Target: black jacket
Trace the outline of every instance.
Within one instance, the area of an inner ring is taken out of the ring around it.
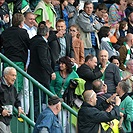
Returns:
[[[54,69],[56,62],[59,58],[59,56],[61,49],[60,45],[59,38],[56,37],[56,33],[58,32],[54,31],[51,31],[48,39],[49,45],[51,49],[51,53],[52,63],[51,61],[52,65],[53,70]],[[73,57],[74,57],[74,52],[72,46],[72,39],[71,35],[66,33],[64,36],[66,41],[66,56]]]
[[[35,36],[31,39],[30,46],[30,63],[28,67],[28,73],[39,82],[44,84],[48,85],[50,81],[51,75],[53,73],[53,69],[51,67],[51,59],[50,50],[49,46],[43,38],[42,36],[37,35]]]
[[[21,62],[26,63],[28,55],[29,41],[29,39],[30,41],[29,36],[26,30],[18,27],[11,27],[7,29],[2,33],[1,38],[2,36],[2,43],[4,51],[4,55],[9,59],[12,61],[17,62]]]
[[[88,65],[84,64],[82,64],[77,70],[77,74],[78,74],[80,78],[84,79],[86,81],[85,85],[85,89],[88,90],[88,89],[92,89],[92,82],[96,79],[100,78],[102,76],[102,72],[101,71],[95,72],[91,69],[90,68]]]
[[[116,118],[120,117],[119,114],[121,113],[119,113],[120,111],[118,106],[115,106],[111,112],[101,111],[96,108],[85,102],[84,102],[81,107],[81,108],[78,113],[78,132],[81,133],[98,133],[99,125],[102,122],[108,122]],[[102,128],[101,126],[101,133],[104,133],[105,132]]]
[[[21,106],[20,100],[18,98],[17,92],[15,87],[13,85],[9,87],[7,86],[3,78],[1,78],[0,81],[0,113],[2,113],[3,109],[2,106],[11,105],[15,106],[17,109],[20,105]],[[6,116],[4,118],[1,114],[0,116],[0,121],[7,125],[9,125],[12,118],[11,114],[10,116]]]

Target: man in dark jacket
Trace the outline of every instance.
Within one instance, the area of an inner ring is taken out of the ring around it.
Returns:
[[[58,66],[57,63],[59,59],[60,58],[64,56],[74,57],[74,52],[72,46],[72,38],[70,34],[66,33],[66,25],[64,20],[63,19],[59,19],[56,23],[56,26],[57,32],[54,32],[50,31],[52,32],[49,37],[48,39],[49,45],[51,49],[52,64],[52,68],[56,70],[58,70],[58,68],[56,69],[55,66]]]
[[[92,89],[92,83],[94,80],[99,78],[102,77],[102,76],[104,72],[105,68],[103,65],[103,68],[97,72],[95,72],[93,71],[97,65],[97,58],[94,56],[90,54],[87,56],[86,55],[85,62],[85,63],[80,66],[77,70],[77,72],[80,78],[84,79],[86,81],[85,85],[87,90],[88,89]]]
[[[17,92],[16,89],[13,84],[14,84],[14,83],[16,79],[16,70],[12,67],[6,67],[4,70],[4,75],[0,80],[0,133],[8,133],[12,132],[10,130],[10,122],[12,118],[13,112],[13,107],[16,106],[14,107],[18,108],[19,115],[21,114],[19,113],[24,113],[21,107],[21,104],[18,98]]]
[[[47,42],[48,41],[47,39],[49,35],[49,30],[46,25],[45,26],[41,28],[39,27],[38,26],[37,35],[35,36],[31,39],[30,52],[30,63],[28,67],[28,71],[27,72],[40,83],[45,87],[48,89],[49,89],[50,81],[50,79],[54,80],[56,76],[51,66],[51,59],[50,50],[49,46]],[[38,117],[39,113],[39,92],[38,88],[34,85],[33,89],[34,93],[35,116],[35,120]],[[44,94],[44,99],[41,100],[45,100],[45,96]],[[43,103],[46,101],[42,101]]]
[[[25,67],[28,55],[29,41],[29,36],[26,30],[22,28],[24,23],[24,18],[23,14],[19,13],[15,13],[12,20],[12,27],[9,28],[4,31],[1,36],[2,38],[2,44],[4,51],[4,55],[9,59],[12,61],[23,70],[25,69]],[[23,88],[23,76],[19,73],[17,74],[18,80],[18,87],[17,89],[20,93]],[[4,67],[8,66],[7,65],[7,63],[4,63]]]
[[[115,104],[116,104],[112,110],[112,111],[109,112],[103,111],[98,110],[96,107],[94,107],[96,104],[97,99],[96,97],[96,93],[92,90],[86,90],[83,95],[85,101],[83,103],[80,110],[79,109],[78,116],[78,132],[81,133],[104,133],[104,131],[100,124],[102,122],[108,122],[114,119],[119,117],[120,115],[119,106],[121,101],[119,97],[117,95],[116,98]]]

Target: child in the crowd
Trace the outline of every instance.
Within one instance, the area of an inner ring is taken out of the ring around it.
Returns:
[[[119,22],[119,31],[120,37],[125,37],[127,35],[128,23],[124,20],[123,20]]]

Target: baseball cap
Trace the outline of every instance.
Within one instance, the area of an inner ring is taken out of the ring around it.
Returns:
[[[53,96],[49,98],[48,101],[49,106],[50,105],[54,105],[60,102],[62,103],[63,101],[63,99],[58,97],[59,96]]]

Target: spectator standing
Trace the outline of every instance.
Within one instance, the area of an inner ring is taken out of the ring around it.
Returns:
[[[97,65],[97,59],[96,57],[92,55],[88,55],[87,57],[86,55],[85,62],[85,63],[80,66],[77,70],[77,72],[80,78],[84,79],[86,81],[85,86],[86,84],[86,89],[92,89],[92,83],[94,80],[99,78],[102,77],[105,69],[105,66],[103,66],[103,68],[97,72],[94,71],[94,70]]]
[[[96,93],[92,90],[87,90],[83,93],[84,101],[81,107],[81,108],[78,113],[78,132],[81,133],[98,133],[98,131],[102,133],[104,133],[104,132],[103,128],[102,128],[100,123],[103,122],[108,122],[114,119],[119,117],[120,116],[119,109],[120,101],[121,101],[119,97],[117,95],[114,108],[109,112],[103,111],[98,110],[95,106],[96,104],[97,99],[96,97]]]
[[[10,24],[9,10],[8,5],[5,1],[6,0],[0,0],[0,21],[1,21],[0,25],[1,33],[0,33],[1,35],[2,31],[8,28],[9,28]]]
[[[51,3],[51,0],[41,0],[36,7],[34,11],[34,13],[36,16],[36,22],[39,23],[42,21],[50,20],[48,21],[50,21],[52,25],[51,24],[52,28],[56,29],[55,28],[56,20],[56,13],[54,7]]]
[[[13,108],[14,106],[18,109],[18,113],[19,117],[21,112],[22,113],[24,114],[24,113],[21,107],[21,103],[18,97],[16,89],[14,86],[14,81],[15,83],[17,73],[16,72],[15,68],[11,67],[6,67],[3,74],[4,74],[0,81],[0,110],[0,132],[3,133],[9,133],[11,132],[10,127],[10,122],[12,118],[13,114]]]
[[[2,44],[4,51],[4,55],[9,59],[12,61],[19,67],[23,70],[25,69],[27,59],[28,55],[29,41],[29,36],[26,30],[22,28],[24,24],[24,16],[20,13],[15,13],[12,20],[12,27],[9,28],[4,31],[1,36],[2,38]],[[23,76],[19,73],[17,74],[18,82],[18,92],[22,92],[21,91],[23,88]],[[9,64],[5,63],[4,62],[4,66],[6,66]]]
[[[37,32],[37,28],[35,26],[36,24],[35,19],[35,15],[31,12],[27,12],[27,14],[26,12],[24,16],[25,18],[24,24],[23,28],[27,30],[30,40],[33,36],[35,36]]]
[[[108,94],[107,91],[107,85],[106,84],[102,84],[104,83],[99,79],[97,79],[93,81],[92,84],[92,88],[96,94],[97,95],[97,99],[96,108],[97,108],[102,111],[103,109],[105,111],[108,106],[113,102],[113,97],[114,99],[113,95],[111,99],[111,94]]]
[[[60,13],[60,19],[63,19],[65,21],[66,27],[67,32],[68,30],[69,25],[68,18],[69,20],[68,16],[68,12],[66,8],[68,4],[68,1],[66,0],[60,0],[60,10],[61,8]]]
[[[109,9],[109,23],[112,25],[118,24],[117,23],[125,18],[126,18],[125,11],[125,10],[127,6],[127,1],[123,0],[115,0],[115,3],[112,5],[111,6]]]
[[[133,35],[133,12],[131,12],[128,17],[128,33],[132,33]]]
[[[26,12],[24,16],[25,16],[25,19],[23,28],[26,29],[30,39],[36,35],[37,33],[37,29],[34,25],[36,24],[35,19],[35,15],[31,12]],[[28,79],[26,78],[24,78],[24,89],[22,93],[22,97],[21,102],[23,108],[25,106],[23,105],[25,102],[26,108],[25,113],[28,114],[29,108],[29,88],[28,84],[29,86],[28,81]],[[30,61],[30,51],[28,48],[28,58],[26,64],[26,70],[25,68],[26,72]],[[23,99],[23,95],[25,95],[25,100]]]
[[[100,43],[101,41],[100,50],[106,49],[104,50],[108,51],[109,57],[110,60],[111,56],[116,55],[114,56],[119,56],[119,52],[114,49],[113,46],[113,45],[110,41],[110,28],[106,26],[102,26],[104,27],[101,27],[100,31],[98,33],[100,41],[99,39]]]
[[[103,2],[102,4],[98,4],[97,9],[96,7],[95,15],[94,13],[96,20],[101,24],[101,28],[105,23],[105,22],[103,18],[104,16],[104,14],[106,14],[108,9],[107,8],[105,4]]]
[[[133,34],[129,33],[126,35],[126,42],[122,43],[125,44],[121,46],[119,50],[118,50],[120,54],[120,58],[121,64],[120,65],[120,69],[125,70],[125,65],[126,61],[130,59],[131,57],[131,48],[133,45]]]
[[[50,49],[47,42],[47,39],[49,35],[49,30],[46,25],[41,28],[39,27],[38,26],[37,35],[35,36],[31,39],[30,52],[30,63],[28,67],[28,71],[27,72],[40,83],[45,87],[48,89],[49,89],[50,81],[50,79],[55,79],[56,77],[56,76],[52,68],[51,67],[51,62]],[[35,122],[39,114],[39,90],[34,84],[33,89],[34,98],[35,118]],[[42,99],[41,99],[44,104],[46,101],[46,94],[42,93]]]
[[[123,20],[124,21],[120,21],[119,24],[119,29],[120,37],[125,37],[127,34],[128,27],[128,23],[127,22]]]
[[[68,21],[69,25],[68,23],[68,28],[70,28],[70,26],[75,24],[76,22],[77,17],[78,15],[78,11],[73,4],[74,4],[75,0],[68,0],[68,4],[66,8],[68,13]]]
[[[124,81],[129,85],[128,93],[132,93],[133,91],[133,75],[132,77],[133,71],[133,59],[129,59],[126,63],[126,67],[125,71],[122,71],[122,76],[123,78],[127,77],[128,78]]]
[[[80,34],[79,27],[76,25],[71,25],[69,31],[72,37],[72,44],[74,52],[74,58],[76,62],[77,65],[79,66],[84,63],[84,47],[83,42],[80,38]]]
[[[114,94],[116,91],[116,87],[121,80],[119,68],[114,64],[109,62],[108,57],[108,52],[105,50],[101,50],[99,53],[99,64],[96,69],[98,69],[98,72],[101,68],[102,70],[103,63],[106,67],[106,68],[104,72],[102,77],[101,78],[102,81],[106,84],[108,89],[107,92],[111,94]]]
[[[129,15],[132,11],[133,13],[133,1],[132,0],[128,0],[127,3],[127,7],[125,11],[126,15],[127,19]]]
[[[120,98],[121,98],[120,109],[120,116],[123,117],[124,117],[124,119],[122,125],[123,128],[125,132],[129,132],[133,131],[131,129],[131,123],[133,119],[133,101],[131,97],[127,94],[129,87],[125,81],[121,81],[120,83],[119,81],[117,88],[116,86],[116,91]]]
[[[81,37],[84,42],[84,52],[86,57],[89,54],[95,55],[96,57],[96,53],[98,52],[99,45],[99,41],[98,37],[97,32],[101,27],[101,24],[96,20],[94,15],[92,14],[93,10],[93,3],[89,1],[86,1],[84,4],[84,9],[79,15],[77,18],[76,22],[77,24],[80,28]]]
[[[63,101],[63,99],[61,99],[56,96],[52,96],[52,97],[48,99],[48,106],[39,116],[35,125],[33,133],[63,133],[62,127],[61,126],[57,117],[58,114],[61,110],[61,104]]]
[[[59,97],[61,97],[59,98],[63,97],[65,91],[68,89],[70,82],[71,79],[77,78],[79,77],[77,73],[72,69],[72,63],[69,57],[66,56],[59,59],[59,61],[60,65],[59,63],[59,71],[55,72],[56,74],[56,79],[51,81],[50,88],[50,89],[52,92],[53,93]],[[67,130],[68,117],[68,111],[64,109],[63,108],[62,113],[59,113],[59,121],[63,123],[63,127],[64,133],[65,133],[69,132]],[[62,117],[63,115],[63,119]]]
[[[50,33],[50,35],[48,39],[50,48],[51,48],[51,52],[52,62],[51,61],[52,65],[52,68],[56,71],[57,71],[59,66],[58,67],[58,62],[59,58],[63,57],[64,56],[74,57],[74,52],[72,46],[72,38],[70,34],[66,33],[66,28],[65,21],[63,19],[59,19],[56,23],[56,27],[57,31],[52,31],[54,32],[50,31],[53,33]]]

